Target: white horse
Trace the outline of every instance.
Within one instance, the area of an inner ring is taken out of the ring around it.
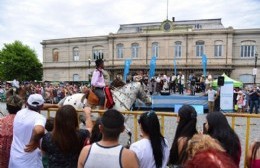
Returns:
[[[115,88],[111,90],[115,104],[112,108],[122,112],[123,111],[129,111],[136,100],[139,99],[144,103],[147,105],[151,105],[152,104],[150,95],[147,94],[144,90],[143,85],[139,82],[131,82],[133,83],[129,83],[124,86],[120,88]],[[84,94],[82,93],[78,93],[67,97],[63,100],[60,101],[59,105],[71,105],[77,110],[82,110],[85,105],[89,106],[86,99]]]

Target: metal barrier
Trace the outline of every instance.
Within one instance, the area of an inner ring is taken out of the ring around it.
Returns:
[[[238,117],[246,118],[246,137],[244,151],[245,149],[244,165],[245,168],[247,167],[246,164],[246,158],[248,151],[249,142],[250,132],[250,128],[251,118],[260,118],[260,115],[258,114],[246,114],[230,113],[225,113],[226,118],[227,117],[231,117],[231,126],[235,131],[235,119]]]
[[[258,114],[247,114],[229,113],[228,113],[223,114],[227,117],[231,117],[231,126],[234,130],[235,128],[235,121],[237,117],[247,118],[246,127],[246,137],[244,151],[245,149],[244,166],[245,168],[246,166],[246,158],[249,144],[250,130],[250,119],[253,118],[260,118],[260,115]],[[124,111],[126,112],[122,112],[122,114],[127,115],[133,115],[134,119],[134,141],[137,141],[138,139],[138,116],[139,116],[145,111]],[[161,119],[160,120],[161,131],[164,136],[165,133],[165,124],[164,126],[165,117],[177,117],[177,113],[167,112],[156,112],[157,116]],[[99,116],[102,116],[105,111],[106,110],[92,110],[92,113],[98,113]],[[57,108],[49,108],[47,112],[47,117],[49,117],[51,111],[57,111]],[[77,112],[81,112],[83,111],[79,111]]]

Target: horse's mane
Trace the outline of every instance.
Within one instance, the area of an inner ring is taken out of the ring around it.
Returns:
[[[115,88],[120,88],[126,85],[126,83],[121,80],[117,79],[116,79],[111,83],[111,87],[112,89]]]

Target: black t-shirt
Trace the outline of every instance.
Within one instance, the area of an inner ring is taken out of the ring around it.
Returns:
[[[250,92],[251,96],[250,94],[250,100],[254,101],[257,100],[258,100],[259,96],[258,94],[260,93],[258,90],[256,91],[252,91]],[[251,95],[251,93],[252,93],[252,94]]]
[[[47,155],[49,168],[77,168],[78,156],[79,158],[80,151],[75,153],[71,152],[68,154],[66,154],[66,155],[61,152],[59,148],[52,140],[52,134],[50,133],[46,133],[48,134],[45,134],[42,140],[42,149],[46,154]],[[90,137],[90,135],[89,131],[80,129],[78,132],[79,137],[82,148],[83,148],[85,140]],[[66,139],[63,140],[66,141]]]

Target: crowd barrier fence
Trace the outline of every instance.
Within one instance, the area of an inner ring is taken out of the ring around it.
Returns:
[[[245,152],[244,163],[246,163],[246,158],[249,144],[250,130],[251,118],[256,118],[260,119],[260,115],[258,114],[250,114],[240,113],[242,114],[236,113],[224,113],[226,117],[230,117],[231,119],[231,126],[234,130],[235,128],[236,118],[242,117],[240,118],[246,118],[246,131],[245,144],[244,148]],[[139,116],[145,111],[124,111],[126,112],[122,112],[122,114],[127,115],[132,115],[134,120],[133,119],[134,124],[134,128],[133,132],[134,136],[134,141],[137,141],[138,139],[138,116]],[[157,115],[160,120],[161,131],[164,136],[165,133],[165,117],[177,117],[177,113],[167,112],[156,112]],[[92,110],[92,113],[96,113],[100,116],[102,116],[105,111],[106,110]],[[50,113],[53,111],[55,112],[59,109],[55,108],[49,108],[47,111],[47,117],[50,117]],[[84,111],[77,111],[79,112],[78,114]],[[246,167],[246,164],[243,166]]]

